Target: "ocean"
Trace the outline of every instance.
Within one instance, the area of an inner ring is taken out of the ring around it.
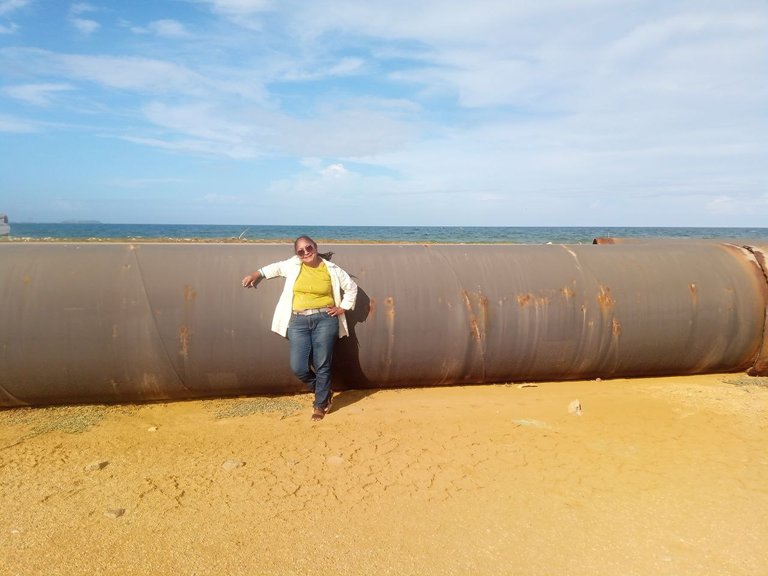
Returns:
[[[9,241],[42,240],[102,240],[229,241],[239,239],[249,241],[290,241],[304,233],[319,242],[378,242],[448,243],[588,244],[598,237],[637,238],[653,238],[747,240],[768,241],[768,228],[703,228],[681,227],[503,227],[419,226],[320,226],[232,225],[192,225],[73,223],[11,223],[10,235],[3,239]]]

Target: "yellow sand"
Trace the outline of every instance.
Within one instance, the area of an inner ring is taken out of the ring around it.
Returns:
[[[0,574],[249,575],[275,574],[518,575],[768,575],[768,386],[737,374],[692,377],[440,388],[339,392],[332,413],[319,423],[310,422],[310,396],[198,401],[138,406],[0,410]]]

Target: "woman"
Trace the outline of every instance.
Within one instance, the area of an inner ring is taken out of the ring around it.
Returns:
[[[286,281],[273,317],[272,330],[290,340],[290,363],[292,371],[315,395],[312,420],[321,420],[330,409],[332,397],[331,380],[331,369],[334,346],[337,339],[348,335],[345,312],[354,308],[357,292],[357,285],[345,271],[330,261],[331,253],[319,254],[316,243],[309,236],[301,236],[294,241],[295,255],[287,260],[268,265],[245,277],[242,282],[243,287],[255,287],[261,280],[282,276]]]

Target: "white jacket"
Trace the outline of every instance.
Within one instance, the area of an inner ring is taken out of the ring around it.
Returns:
[[[279,276],[285,277],[286,281],[274,313],[271,330],[286,338],[289,321],[292,313],[293,289],[301,270],[301,260],[297,255],[285,260],[268,265],[258,270],[266,280]],[[356,284],[344,270],[329,260],[323,259],[330,275],[335,306],[348,310],[354,309],[358,288]],[[339,337],[348,336],[348,328],[346,318],[344,314],[339,316]],[[343,299],[340,290],[344,290]]]

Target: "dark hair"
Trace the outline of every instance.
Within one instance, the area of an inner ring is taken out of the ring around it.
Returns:
[[[294,251],[296,251],[296,247],[298,243],[302,239],[312,244],[316,252],[317,250],[317,243],[310,237],[306,235],[303,235],[296,238],[294,242]],[[333,256],[334,252],[330,251],[329,252],[321,253],[317,252],[318,255],[325,260],[331,260],[332,256]]]

